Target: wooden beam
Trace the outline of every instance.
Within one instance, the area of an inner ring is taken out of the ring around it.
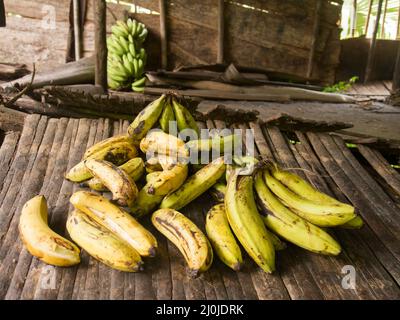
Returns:
[[[23,126],[25,118],[27,114],[23,112],[18,111],[5,107],[2,105],[0,105],[0,129],[7,132],[8,131],[22,131]]]
[[[316,0],[315,12],[313,28],[313,36],[311,44],[311,47],[308,60],[307,72],[306,76],[307,78],[311,78],[313,69],[314,57],[315,57],[316,45],[319,32],[320,19],[320,15],[322,4],[322,0]]]
[[[372,8],[373,0],[369,0],[368,10],[366,19],[365,28],[365,35],[367,35],[369,26],[370,18],[372,10]]]
[[[399,44],[397,52],[397,56],[395,65],[394,69],[392,85],[392,91],[393,93],[400,89],[400,46]]]
[[[77,60],[81,59],[82,51],[82,39],[81,35],[82,35],[81,31],[80,18],[80,1],[78,0],[73,0],[73,13],[74,33],[74,38],[75,56],[75,60]]]
[[[221,65],[224,61],[224,0],[219,0],[218,3],[218,48],[217,63],[221,63]]]
[[[166,70],[168,65],[168,61],[167,56],[168,56],[167,49],[167,34],[166,27],[167,29],[166,22],[166,0],[159,0],[160,21],[160,28],[161,48],[161,63],[162,69]]]
[[[383,0],[379,0],[377,14],[372,37],[368,54],[367,62],[364,79],[364,83],[368,82],[370,80],[373,67],[374,63],[375,54],[376,46],[376,42],[377,34],[379,26],[379,23],[381,15]]]
[[[382,38],[384,38],[385,27],[385,23],[387,11],[388,2],[390,1],[386,0],[385,0],[385,4],[383,14],[382,24],[380,36]]]
[[[107,92],[107,55],[106,32],[106,4],[105,0],[93,0],[94,4],[95,38],[95,84],[100,86],[104,92]]]

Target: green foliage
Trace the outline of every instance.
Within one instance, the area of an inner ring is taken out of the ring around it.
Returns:
[[[332,93],[337,92],[341,92],[349,90],[353,84],[357,81],[358,81],[359,77],[357,76],[353,76],[347,81],[341,81],[331,86],[328,86],[323,89],[324,92],[328,92]]]

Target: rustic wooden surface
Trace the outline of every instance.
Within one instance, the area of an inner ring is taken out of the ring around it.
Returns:
[[[21,136],[17,133],[7,133],[0,151],[0,299],[400,299],[399,241],[400,237],[400,202],[386,192],[387,178],[380,181],[374,179],[343,144],[340,138],[323,133],[294,133],[301,143],[291,144],[283,132],[274,127],[263,127],[254,122],[233,126],[242,129],[250,128],[254,130],[257,154],[276,160],[284,166],[307,169],[309,171],[297,171],[320,189],[344,201],[354,204],[367,223],[362,230],[335,229],[334,233],[343,247],[343,252],[337,257],[326,257],[313,254],[291,245],[277,254],[277,272],[271,275],[263,273],[247,256],[245,269],[237,274],[216,259],[211,269],[199,279],[191,280],[186,277],[184,259],[175,247],[151,227],[148,217],[142,221],[157,237],[160,249],[158,257],[146,260],[146,270],[133,275],[112,270],[88,256],[86,252],[82,252],[82,263],[76,267],[66,268],[49,267],[30,255],[23,247],[18,235],[17,226],[21,208],[26,201],[38,193],[44,194],[48,200],[50,225],[56,231],[64,235],[67,215],[70,209],[69,197],[79,186],[63,179],[63,173],[79,161],[87,147],[111,135],[125,132],[128,121],[111,121],[107,119],[54,119],[38,115],[28,115]],[[212,202],[211,197],[207,194],[181,210],[203,229],[205,215]],[[346,265],[354,266],[356,273],[356,290],[346,290],[341,287],[342,269]],[[198,124],[204,128],[225,128],[224,121],[208,121]],[[56,277],[55,286],[51,288],[41,285],[49,272],[54,272]]]

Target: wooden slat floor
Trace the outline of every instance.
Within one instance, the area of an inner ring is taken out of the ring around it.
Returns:
[[[373,150],[373,156],[363,150],[367,160],[372,162],[369,168],[363,166],[346,147],[341,139],[335,135],[294,132],[300,143],[292,144],[276,127],[262,128],[256,123],[236,126],[240,128],[253,128],[255,137],[257,154],[276,160],[286,167],[307,169],[296,171],[322,190],[342,200],[353,203],[367,223],[361,230],[334,229],[334,233],[343,247],[343,252],[337,257],[326,257],[310,253],[291,245],[286,249],[277,253],[277,272],[271,275],[263,273],[247,256],[244,271],[235,273],[216,259],[211,269],[197,280],[190,280],[185,275],[185,264],[181,255],[175,247],[152,228],[147,217],[142,221],[158,238],[160,250],[156,258],[146,260],[145,272],[132,274],[115,271],[98,262],[83,252],[81,265],[69,268],[49,267],[30,255],[23,247],[18,235],[17,225],[22,205],[38,193],[44,194],[48,200],[50,225],[56,232],[66,235],[65,224],[70,207],[69,196],[80,187],[63,179],[64,172],[80,160],[86,148],[94,143],[112,135],[124,132],[129,124],[125,121],[114,122],[106,119],[52,119],[38,115],[29,115],[21,135],[14,133],[7,134],[0,150],[0,299],[400,299],[400,202],[395,189],[391,188],[388,183],[399,182],[398,173],[388,169],[383,159]],[[205,215],[212,203],[210,196],[206,194],[181,210],[203,229]],[[342,285],[342,280],[345,275],[342,271],[345,266],[354,266],[356,289],[345,289]],[[208,121],[201,126],[224,128],[223,121]],[[50,275],[55,275],[55,281],[48,281]]]

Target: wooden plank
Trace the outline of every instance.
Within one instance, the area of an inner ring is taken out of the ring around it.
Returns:
[[[95,1],[95,58],[95,84],[103,88],[103,92],[107,92],[108,87],[107,82],[107,55],[106,32],[106,4],[105,0],[92,0]]]
[[[217,63],[223,63],[224,59],[224,27],[225,23],[224,18],[224,8],[225,4],[224,0],[219,0],[218,3],[218,41],[217,46],[218,44],[217,59]]]
[[[10,166],[14,157],[20,136],[20,132],[7,132],[2,143],[0,147],[0,188],[2,188],[5,181],[7,175],[10,169]]]

